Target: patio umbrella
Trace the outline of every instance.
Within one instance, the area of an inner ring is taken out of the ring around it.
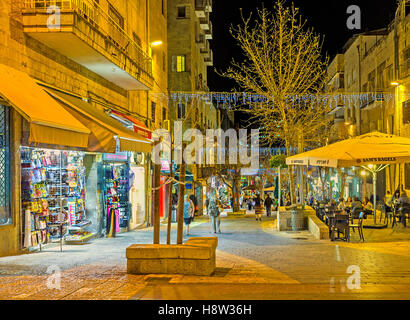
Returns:
[[[359,166],[373,173],[373,189],[374,221],[376,225],[376,185],[377,173],[391,164],[398,164],[410,162],[410,138],[401,137],[393,135],[375,132],[348,139],[290,157],[286,159],[286,165],[307,165],[337,168]]]

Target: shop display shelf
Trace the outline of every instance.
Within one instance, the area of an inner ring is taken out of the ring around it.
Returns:
[[[96,235],[95,233],[91,233],[91,234],[86,235],[79,238],[74,238],[71,236],[65,237],[64,240],[65,244],[72,245],[76,245],[83,244],[92,239]]]

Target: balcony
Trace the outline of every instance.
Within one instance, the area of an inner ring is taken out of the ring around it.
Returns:
[[[195,12],[197,17],[200,18],[204,18],[206,15],[206,13],[212,12],[212,0],[195,0]]]
[[[26,0],[22,12],[24,33],[61,54],[99,75],[109,81],[127,90],[149,90],[153,88],[152,65],[152,60],[114,20],[92,0]],[[60,26],[49,25],[49,21],[52,14],[47,13],[47,8],[54,5],[60,8]]]
[[[197,35],[196,42],[199,48],[203,50],[204,49],[206,48],[206,42],[205,35],[201,33],[202,34]]]
[[[205,40],[205,44],[203,48],[200,49],[200,53],[205,55],[205,57],[209,56],[210,49],[210,45],[208,40]]]
[[[204,58],[205,65],[209,66],[213,66],[213,52],[211,49],[209,52],[209,56]]]
[[[213,39],[213,28],[212,23],[213,22],[209,21],[209,29],[207,30],[205,30],[205,37],[208,41],[209,40]]]
[[[208,31],[208,33],[211,28],[211,23],[209,15],[209,13],[206,13],[205,17],[199,19],[200,28],[203,30]]]

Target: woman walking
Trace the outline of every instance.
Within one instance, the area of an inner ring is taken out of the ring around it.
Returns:
[[[194,205],[192,201],[192,200],[189,199],[188,195],[185,195],[184,198],[184,222],[187,228],[187,232],[186,235],[190,235],[190,224],[193,218],[194,214]]]
[[[217,232],[221,233],[220,228],[220,211],[218,205],[218,201],[216,197],[216,193],[213,189],[210,194],[209,203],[209,214],[211,218],[211,224],[213,233]]]
[[[256,220],[263,221],[261,220],[262,210],[261,199],[259,193],[254,200],[255,204],[255,210]]]

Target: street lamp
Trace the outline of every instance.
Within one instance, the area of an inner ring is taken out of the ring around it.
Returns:
[[[163,41],[159,40],[157,41],[155,41],[151,43],[151,47],[155,47],[159,46],[163,44]]]

